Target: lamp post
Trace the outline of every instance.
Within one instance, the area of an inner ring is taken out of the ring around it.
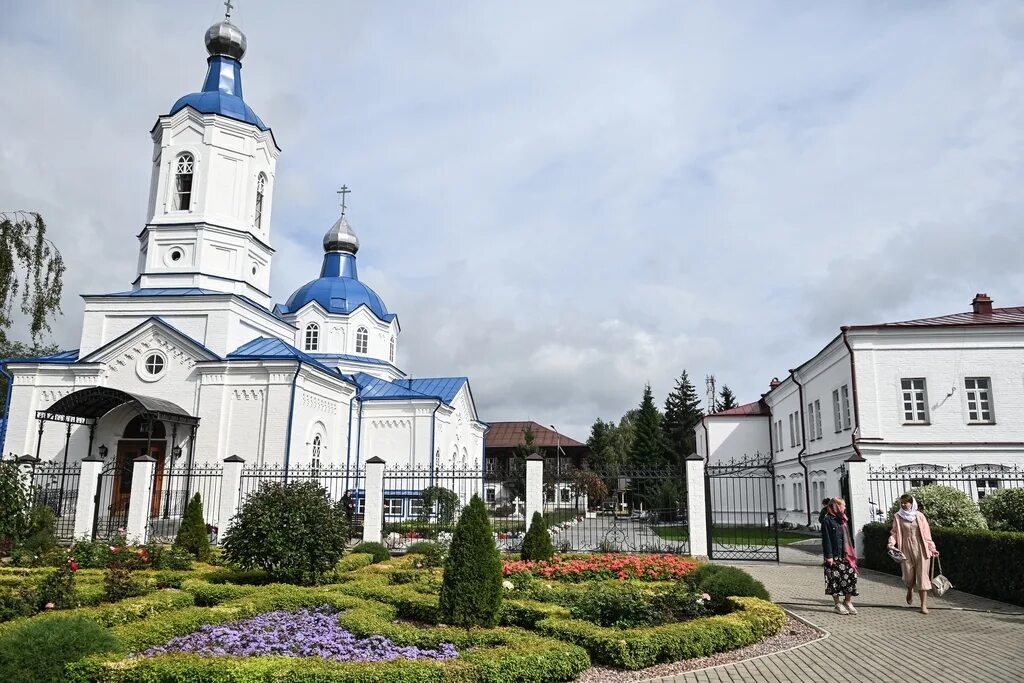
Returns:
[[[548,426],[556,433],[556,475],[555,480],[556,498],[555,505],[556,509],[560,507],[561,499],[560,459],[560,434],[553,424]]]
[[[101,460],[105,460],[107,456],[108,452],[108,447],[103,444],[98,447],[98,455]]]

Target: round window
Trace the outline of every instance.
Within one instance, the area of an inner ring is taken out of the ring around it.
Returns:
[[[158,375],[163,371],[164,365],[164,360],[159,354],[151,354],[146,359],[144,368],[145,367],[147,374],[154,375]]]
[[[152,351],[139,358],[136,368],[136,372],[141,379],[148,382],[156,381],[162,378],[166,372],[167,368],[167,360],[165,355],[160,352]]]
[[[253,265],[251,271],[254,276],[257,274],[257,266]]]
[[[170,256],[171,260],[175,262],[180,261],[183,255],[182,251],[178,249],[171,250]]]

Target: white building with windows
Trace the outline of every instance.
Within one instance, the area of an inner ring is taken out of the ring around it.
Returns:
[[[156,459],[157,478],[199,462],[217,462],[236,454],[252,466],[355,468],[377,456],[393,468],[482,467],[485,424],[479,420],[467,377],[411,378],[398,366],[399,319],[357,275],[358,240],[344,212],[323,238],[324,254],[319,276],[296,290],[284,303],[273,305],[269,285],[273,255],[271,221],[279,146],[274,133],[242,99],[241,65],[247,39],[227,19],[207,31],[208,69],[201,91],[181,97],[152,127],[153,160],[147,222],[139,234],[138,276],[128,290],[84,295],[85,309],[79,349],[41,358],[6,359],[2,367],[12,378],[0,448],[5,457],[31,455],[41,459],[73,462],[104,453],[123,478],[113,488],[130,491],[131,460],[147,453]],[[415,505],[408,500],[391,500],[388,511]]]
[[[698,452],[709,465],[771,452],[774,465],[776,506],[781,522],[815,525],[822,498],[840,495],[843,463],[852,456],[862,456],[873,467],[920,470],[951,467],[991,471],[1024,465],[1024,307],[996,308],[986,294],[975,296],[971,311],[932,318],[871,325],[847,326],[814,356],[797,367],[781,380],[775,379],[759,401],[705,417],[696,429]],[[976,498],[1000,482],[982,477],[972,487]]]

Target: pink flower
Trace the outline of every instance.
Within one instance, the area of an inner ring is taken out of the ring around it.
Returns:
[[[110,549],[112,553],[118,553],[120,549],[118,546],[110,546]]]
[[[76,571],[80,568],[79,567],[78,563],[74,561],[70,561],[69,563],[69,567],[72,572]]]
[[[710,601],[711,597],[708,593],[704,592],[701,596],[702,600],[706,601]]]
[[[54,609],[55,606],[53,602],[49,602],[45,604],[45,609],[50,610],[50,609]]]

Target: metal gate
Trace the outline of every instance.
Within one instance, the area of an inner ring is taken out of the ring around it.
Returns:
[[[33,508],[49,508],[53,513],[57,538],[64,540],[73,540],[76,509],[78,495],[81,465],[80,463],[69,464],[57,462],[34,463],[31,473],[30,503]]]
[[[127,524],[127,520],[131,489],[131,460],[124,458],[125,466],[118,468],[116,460],[104,466],[99,475],[96,489],[93,534],[93,540],[106,540],[123,533]]]
[[[630,465],[612,465],[560,473],[550,480],[545,472],[544,516],[553,533],[553,542],[558,550],[564,552],[604,552],[689,554],[689,540],[686,475],[683,465],[669,465],[649,467]]]
[[[779,561],[778,522],[776,512],[776,484],[772,457],[759,455],[749,458],[706,466],[705,477],[709,558],[719,560],[740,560]]]

